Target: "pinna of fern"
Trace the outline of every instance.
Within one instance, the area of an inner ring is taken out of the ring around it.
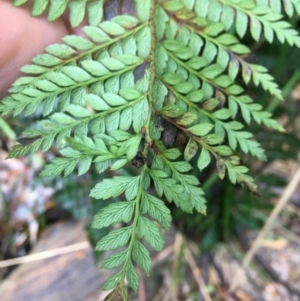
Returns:
[[[103,289],[114,289],[107,301],[120,296],[127,300],[127,291],[124,284],[125,277],[130,287],[137,291],[139,280],[133,261],[145,272],[149,273],[151,265],[150,255],[143,242],[158,250],[163,249],[164,241],[157,224],[167,231],[171,222],[170,212],[161,199],[173,202],[184,211],[205,213],[206,208],[204,196],[198,180],[191,171],[195,167],[201,171],[214,161],[218,175],[222,179],[227,175],[232,183],[240,183],[256,194],[258,189],[252,177],[247,174],[248,168],[242,165],[238,156],[238,150],[265,161],[264,151],[251,133],[243,129],[253,121],[279,131],[285,131],[261,105],[253,100],[236,81],[238,74],[247,86],[251,81],[278,98],[282,98],[280,90],[264,66],[249,63],[246,58],[252,51],[239,41],[249,31],[254,40],[258,41],[263,36],[271,43],[275,35],[281,43],[287,42],[291,45],[300,46],[300,39],[297,33],[283,18],[283,11],[289,16],[299,12],[300,1],[294,0],[279,1],[203,0],[179,0],[165,1],[135,0],[135,14],[103,17],[103,1],[34,0],[32,10],[32,15],[40,15],[49,7],[48,18],[53,20],[59,17],[70,3],[70,21],[73,26],[80,24],[87,8],[90,24],[82,29],[86,37],[70,35],[62,39],[64,43],[49,45],[43,54],[34,57],[31,64],[20,69],[29,75],[18,78],[13,84],[9,95],[0,103],[0,113],[32,115],[41,106],[43,115],[38,125],[24,132],[23,137],[30,138],[31,144],[16,144],[8,157],[22,156],[40,149],[45,152],[55,143],[63,157],[56,158],[43,169],[42,176],[70,175],[78,166],[78,175],[86,174],[93,162],[99,174],[107,169],[116,171],[129,165],[137,166],[139,172],[132,176],[116,176],[98,183],[91,191],[90,196],[97,199],[108,199],[121,196],[127,201],[114,202],[100,211],[94,218],[92,226],[98,229],[121,223],[128,226],[114,229],[97,243],[97,250],[119,249],[103,261],[102,268],[122,268],[105,282]],[[177,147],[179,134],[185,138],[183,146]],[[188,162],[197,155],[197,166],[193,166]],[[151,182],[154,186],[157,195],[149,194]],[[14,0],[14,5],[21,5],[27,1]],[[232,34],[233,24],[236,34]]]

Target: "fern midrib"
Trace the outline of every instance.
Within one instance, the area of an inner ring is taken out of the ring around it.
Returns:
[[[215,45],[221,48],[227,52],[238,60],[242,63],[243,63],[249,67],[249,69],[251,69],[250,65],[237,54],[231,51],[227,45],[225,45],[221,43],[217,40],[213,38],[199,30],[199,31],[197,30],[192,26],[186,23],[182,23],[184,27],[185,27],[188,29],[192,32],[197,34],[210,42]],[[249,51],[246,53],[243,54],[251,53],[250,48]],[[231,44],[228,46],[234,45],[235,45],[235,43],[232,44]]]
[[[214,123],[218,124],[219,123],[222,127],[227,130],[232,131],[232,129],[228,128],[227,124],[224,122],[218,119],[212,114],[201,108],[196,104],[190,101],[184,96],[178,92],[171,86],[167,85],[169,90],[177,97],[183,101],[189,106],[193,108],[199,113],[204,115],[211,119]],[[180,126],[176,124],[176,127],[180,127]],[[184,129],[186,130],[185,127]]]
[[[164,156],[160,154],[158,155],[160,158],[170,169],[172,171],[173,177],[180,181],[180,183],[184,185],[186,190],[190,189],[189,188],[189,184],[185,178],[182,178],[180,172],[176,170],[172,164],[170,164],[170,161]],[[186,191],[186,193],[190,193],[190,191]]]
[[[155,11],[157,3],[156,0],[151,3],[150,15],[149,20],[146,24],[150,27],[151,31],[151,49],[150,54],[147,59],[150,64],[150,75],[149,86],[147,94],[148,98],[149,110],[148,118],[144,127],[146,131],[145,136],[146,142],[144,146],[143,154],[146,158],[151,139],[149,131],[150,127],[150,123],[153,118],[154,112],[153,88],[156,77],[155,59],[154,54],[157,41],[156,40],[156,35],[154,21]],[[128,254],[122,270],[121,282],[126,276],[126,271],[128,266],[131,262],[133,248],[135,241],[138,241],[137,234],[137,228],[139,219],[141,215],[140,208],[140,203],[142,199],[143,187],[142,188],[143,179],[148,168],[146,163],[140,173],[139,186],[139,190],[135,200],[136,200],[135,215],[131,226],[132,228],[132,235],[128,247]]]
[[[118,76],[126,72],[134,70],[137,67],[143,63],[139,62],[135,64],[127,67],[119,71],[112,72],[105,76],[101,77],[94,77],[88,81],[76,83],[75,85],[66,87],[63,88],[58,86],[60,88],[56,90],[47,94],[47,96],[44,95],[40,97],[32,98],[27,97],[22,100],[22,102],[26,107],[26,104],[34,102],[32,101],[40,102],[46,99],[46,97],[54,97],[65,92],[67,92],[83,86],[87,86],[99,81],[104,81],[111,78]],[[14,98],[16,102],[15,107],[19,106],[19,100],[18,100]],[[21,93],[16,94],[21,96]],[[14,97],[14,95],[11,96]]]
[[[170,86],[168,86],[168,89],[176,96],[187,104],[187,105],[192,107],[197,110],[197,112],[206,116],[212,120],[215,124],[219,124],[227,133],[228,136],[232,136],[236,140],[235,147],[231,146],[232,150],[236,150],[237,146],[237,142],[238,142],[247,146],[249,152],[250,149],[251,154],[254,155],[259,158],[265,160],[265,156],[263,155],[263,151],[260,146],[259,143],[256,147],[260,152],[261,153],[252,152],[254,151],[250,148],[252,147],[253,140],[249,140],[246,138],[242,137],[243,133],[243,132],[232,129],[228,123],[222,121],[222,120],[218,119],[212,114],[200,108],[194,103],[193,103],[188,100],[182,95]],[[177,123],[175,127],[178,127]]]
[[[182,23],[184,26],[192,32],[199,35],[213,44],[221,48],[227,52],[229,53],[229,55],[233,57],[242,64],[243,68],[245,68],[244,66],[251,70],[251,74],[253,76],[252,74],[257,74],[258,77],[260,74],[260,72],[259,72],[252,67],[252,65],[245,60],[239,55],[231,51],[230,48],[225,45],[222,44],[215,39],[206,34],[201,31],[197,31],[196,29],[189,25],[185,23]],[[246,52],[243,54],[246,54],[250,53],[250,49],[247,53]]]
[[[140,205],[142,198],[143,189],[142,185],[143,181],[143,178],[147,170],[147,166],[145,165],[144,165],[140,175],[139,178],[139,188],[138,193],[135,199],[135,212],[132,224],[131,223],[132,231],[132,236],[131,236],[129,244],[127,248],[128,252],[127,253],[127,257],[121,270],[122,275],[121,278],[123,282],[126,276],[126,271],[128,266],[131,262],[132,258],[133,248],[135,241],[138,241],[137,234],[137,232],[138,222],[141,215],[140,209]]]
[[[203,141],[203,138],[198,137],[195,135],[191,133],[184,127],[176,123],[176,127],[180,129],[182,131],[191,139],[198,142],[201,146],[201,147],[205,148],[211,152],[215,157],[216,159],[217,157],[221,158],[221,156],[217,154],[214,150],[212,146],[209,145]],[[163,118],[174,125],[174,121],[169,118],[164,116]],[[161,156],[161,157],[164,161],[166,160],[164,156]],[[170,166],[168,167],[172,169]]]
[[[252,78],[254,81],[254,77],[259,78],[259,82],[264,86],[268,87],[266,89],[270,91],[271,93],[277,97],[282,98],[281,93],[282,92],[278,89],[273,77],[265,81],[261,80],[260,76],[262,76],[261,72],[255,68],[249,63],[245,61],[242,57],[235,53],[230,50],[230,48],[225,45],[221,44],[218,40],[212,38],[208,35],[207,35],[201,30],[198,31],[191,25],[187,23],[190,21],[183,18],[179,20],[181,20],[181,25],[186,28],[192,32],[197,34],[210,42],[215,45],[221,48],[238,61],[239,61],[243,68],[244,69],[252,70],[251,71]],[[239,40],[236,41],[238,42],[230,44],[232,48],[234,46],[239,45],[243,46],[248,49],[247,52],[243,50],[243,54],[245,54],[250,53],[250,49],[242,44],[241,44]],[[216,24],[219,22],[213,22]],[[195,18],[197,18],[196,15],[195,13]],[[192,13],[193,12],[189,10],[189,12],[191,12]],[[267,81],[267,85],[266,86],[266,81]]]
[[[92,120],[101,117],[105,117],[105,116],[118,111],[121,111],[133,105],[134,105],[140,101],[144,98],[144,95],[141,96],[135,100],[127,103],[121,106],[116,107],[99,113],[94,114],[82,119],[80,119],[69,125],[67,125],[64,127],[62,127],[57,130],[49,131],[45,133],[51,135],[55,134],[55,135],[64,130],[69,130],[78,125],[82,123],[87,123]]]
[[[275,33],[280,32],[286,41],[291,41],[293,45],[294,44],[298,42],[299,43],[300,42],[300,38],[295,30],[289,27],[280,27],[279,24],[285,25],[284,24],[288,25],[290,24],[286,22],[281,20],[282,18],[273,22],[268,21],[262,17],[266,15],[261,15],[252,13],[252,10],[248,10],[241,7],[232,3],[222,0],[217,0],[235,9],[244,13],[250,17],[251,18],[259,20],[263,25],[272,28],[272,31],[275,31]],[[290,35],[285,35],[287,34],[288,31]],[[279,15],[282,17],[282,15],[278,14]],[[273,29],[276,27],[276,30]],[[290,34],[293,33],[293,35]]]
[[[85,51],[79,50],[75,50],[77,51],[83,51],[82,52],[65,60],[64,59],[62,63],[51,68],[51,66],[47,71],[47,73],[58,70],[62,67],[80,59],[85,57],[85,56],[93,54],[93,53],[101,50],[102,49],[106,49],[110,46],[119,41],[137,33],[147,25],[147,23],[143,23],[131,30],[125,32],[125,33],[114,38],[97,46]],[[44,73],[40,75],[35,77],[35,80],[29,84],[34,84],[34,81],[38,80],[40,79],[44,79]],[[24,88],[28,87],[28,85],[27,84]]]
[[[200,70],[199,72],[191,68],[187,65],[185,64],[179,59],[171,52],[164,47],[162,43],[161,45],[167,53],[169,57],[171,57],[177,64],[181,66],[185,69],[191,74],[195,75],[196,77],[201,79],[204,82],[214,87],[214,89],[222,91],[222,92],[228,96],[233,96],[233,95],[227,92],[226,89],[223,88],[215,84],[212,80],[208,79],[203,76],[202,77]],[[216,63],[215,65],[217,65]]]
[[[152,139],[151,140],[150,131],[150,126],[151,120],[152,120],[155,113],[154,108],[153,90],[154,84],[156,78],[155,55],[156,44],[157,44],[155,23],[154,21],[156,8],[157,4],[157,0],[153,0],[151,3],[150,14],[148,25],[150,27],[151,35],[150,56],[149,54],[148,60],[150,64],[150,72],[149,89],[147,94],[148,96],[149,112],[147,121],[145,125],[146,132],[145,135],[146,144],[144,150],[143,149],[143,154],[146,158],[149,147],[148,146]]]
[[[247,109],[251,114],[252,116],[257,118],[266,125],[268,126],[267,121],[273,119],[269,118],[267,120],[263,119],[261,119],[259,113],[263,113],[266,111],[252,111],[252,110],[247,103],[242,102],[238,97],[238,96],[232,94],[225,89],[227,88],[223,88],[215,84],[214,81],[208,79],[201,75],[201,72],[199,72],[191,68],[185,64],[180,60],[164,47],[165,50],[168,54],[177,64],[181,66],[185,69],[190,73],[201,79],[204,82],[214,87],[215,90],[218,90],[222,92],[229,98],[229,97],[233,99],[237,103],[238,103],[240,107],[245,106],[243,107],[247,107]],[[216,122],[219,122],[219,119],[214,118],[212,115],[203,110],[203,113]],[[198,109],[199,111],[199,107],[196,106]],[[164,46],[161,43],[162,47]],[[253,104],[253,99],[252,102]]]

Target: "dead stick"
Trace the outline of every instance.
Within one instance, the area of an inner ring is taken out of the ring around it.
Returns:
[[[262,240],[266,234],[272,227],[278,216],[290,198],[297,188],[300,181],[300,167],[299,165],[287,187],[285,189],[282,195],[277,204],[273,209],[269,217],[261,231],[259,233],[257,237],[252,244],[250,248],[246,254],[242,262],[242,265],[234,275],[232,283],[230,287],[230,292],[235,291],[238,285],[239,281],[239,276],[243,269],[248,267],[254,255],[258,249]]]
[[[90,245],[88,241],[84,241],[79,243],[78,243],[67,246],[54,249],[34,254],[27,255],[22,257],[11,259],[0,261],[0,268],[4,268],[9,266],[27,263],[52,257],[69,253],[86,249],[90,248]]]
[[[206,286],[203,279],[199,268],[198,268],[194,258],[189,248],[190,247],[186,247],[185,252],[185,258],[190,267],[194,277],[199,287],[201,293],[205,301],[212,301],[212,300],[206,289]]]

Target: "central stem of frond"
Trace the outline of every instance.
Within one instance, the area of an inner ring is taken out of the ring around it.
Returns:
[[[152,140],[151,141],[150,132],[150,124],[155,112],[154,113],[154,108],[153,89],[156,75],[155,56],[155,50],[157,42],[156,34],[155,21],[155,17],[157,4],[157,0],[153,0],[152,2],[151,0],[151,6],[149,20],[148,22],[151,33],[151,44],[150,48],[151,48],[150,54],[148,58],[150,75],[149,86],[148,91],[149,113],[146,125],[145,126],[145,136],[146,144],[144,150],[144,155],[148,154],[147,153]]]

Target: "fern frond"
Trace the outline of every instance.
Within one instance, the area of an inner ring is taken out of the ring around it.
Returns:
[[[214,163],[220,180],[227,175],[230,181],[247,187],[250,191],[257,193],[257,186],[238,156],[237,150],[265,161],[264,150],[245,127],[253,121],[279,131],[285,131],[258,102],[245,94],[244,88],[236,82],[239,74],[246,86],[251,81],[278,98],[282,98],[280,90],[272,77],[263,66],[251,64],[246,60],[251,50],[239,40],[245,36],[250,24],[250,33],[255,40],[260,39],[263,33],[268,41],[272,42],[275,33],[282,44],[285,40],[291,45],[300,46],[299,36],[281,16],[283,6],[288,16],[298,9],[299,1],[287,0],[282,7],[278,1],[206,0],[181,0],[165,1],[135,0],[135,16],[122,15],[107,19],[103,18],[103,1],[70,1],[72,26],[78,25],[82,20],[87,5],[89,17],[96,21],[83,28],[86,38],[73,35],[66,36],[61,44],[48,45],[44,54],[35,56],[30,64],[20,70],[27,74],[14,82],[9,95],[0,104],[1,114],[29,115],[41,108],[42,116],[37,126],[23,132],[23,139],[27,143],[15,145],[8,157],[22,156],[40,149],[45,153],[54,143],[63,157],[55,158],[44,168],[41,175],[48,176],[69,175],[77,169],[78,175],[86,174],[93,164],[99,174],[107,169],[115,171],[130,165],[136,168],[133,175],[104,179],[91,190],[91,197],[104,200],[119,197],[117,201],[103,208],[94,218],[92,226],[98,229],[114,225],[114,229],[97,243],[97,250],[117,250],[103,261],[102,267],[110,269],[119,267],[119,271],[105,281],[103,289],[115,289],[105,300],[128,299],[125,281],[136,291],[139,281],[134,262],[145,272],[149,274],[151,263],[149,252],[142,242],[145,242],[155,250],[162,250],[164,243],[159,226],[168,231],[171,223],[171,214],[164,202],[173,202],[184,211],[205,213],[207,203],[196,175]],[[65,0],[34,0],[32,11],[33,15],[39,15],[49,7],[48,18],[52,20],[60,16],[69,2]],[[15,0],[15,5],[22,5],[26,0]],[[193,166],[189,163],[194,157],[198,163]],[[235,24],[236,34],[229,29]],[[123,222],[125,227],[115,227]]]
[[[236,77],[241,66],[242,68],[242,76],[247,85],[251,79],[251,77],[256,85],[261,84],[265,90],[267,90],[272,94],[282,100],[281,92],[271,75],[267,74],[267,70],[263,66],[249,64],[243,57],[250,53],[250,49],[239,42],[238,39],[230,34],[224,33],[225,27],[220,23],[208,21],[203,18],[196,17],[194,12],[183,7],[183,4],[168,10],[168,2],[166,2],[165,6],[168,12],[174,14],[176,18],[180,19],[182,22],[180,27],[169,19],[165,30],[167,38],[172,39],[176,38],[187,46],[187,43],[193,47],[193,43],[198,43],[200,49],[194,49],[196,53],[203,52],[203,56],[207,58],[207,64],[213,60],[224,69],[228,67],[229,75],[233,81]]]
[[[70,22],[72,27],[78,26],[83,20],[87,10],[88,14],[89,24],[93,25],[95,26],[99,24],[103,16],[103,0],[95,0],[91,1],[83,0],[76,0],[72,1],[66,0],[34,0],[32,5],[31,12],[32,16],[41,16],[48,8],[48,20],[53,21],[57,19],[62,16],[69,6],[70,12]],[[14,0],[12,5],[20,6],[28,2],[28,0]]]
[[[260,6],[269,6],[275,12],[280,14],[281,13],[284,11],[291,18],[295,11],[299,14],[300,12],[300,1],[298,0],[279,0],[281,1],[273,0],[256,0],[256,3]]]
[[[295,11],[298,14],[300,14],[300,1],[298,0],[286,0],[282,2],[282,7],[285,11],[288,16],[291,18]]]
[[[292,29],[290,24],[288,22],[281,20],[283,17],[280,13],[280,9],[276,8],[272,1],[270,7],[268,3],[263,3],[262,6],[258,6],[254,0],[247,1],[221,0],[196,0],[194,8],[197,15],[208,19],[215,22],[222,22],[228,31],[235,20],[236,32],[242,39],[249,28],[252,36],[257,42],[263,34],[268,42],[272,43],[275,34],[280,42],[282,43],[286,41],[292,46],[293,45],[300,46],[300,38],[296,30]],[[290,7],[288,11],[292,11]],[[275,12],[272,8],[275,8]]]

